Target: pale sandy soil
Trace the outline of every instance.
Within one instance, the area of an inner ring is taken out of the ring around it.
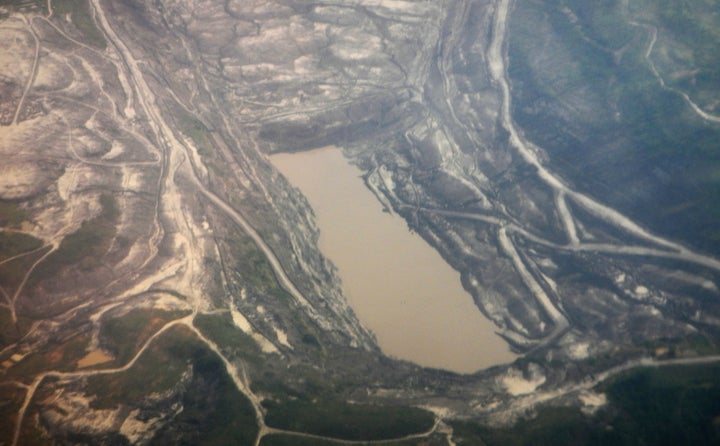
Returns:
[[[546,380],[545,376],[538,374],[533,374],[529,379],[524,377],[521,371],[513,368],[509,370],[507,374],[500,379],[501,384],[506,390],[510,394],[514,396],[529,394],[535,392],[536,389],[543,384]]]
[[[94,350],[79,360],[77,364],[78,368],[83,368],[105,363],[110,361],[114,359],[113,357],[108,355],[101,350]]]

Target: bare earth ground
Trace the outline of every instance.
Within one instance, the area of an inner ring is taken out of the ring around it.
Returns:
[[[396,443],[426,440],[453,445],[445,420],[469,417],[505,423],[543,403],[561,400],[593,409],[607,401],[591,391],[596,384],[634,366],[713,362],[720,308],[717,304],[720,260],[660,234],[576,188],[554,171],[543,148],[528,140],[514,121],[507,55],[507,28],[513,6],[511,1],[333,1],[321,4],[290,1],[69,1],[50,0],[3,7],[0,29],[0,98],[0,342],[3,442],[8,444],[51,443],[51,438],[121,438],[141,445],[157,435],[179,436],[183,397],[204,382],[203,351],[212,356],[244,405],[253,444],[278,434],[346,444],[355,440],[268,424],[274,405],[318,394],[346,402],[424,407],[433,413],[434,423],[389,437]],[[521,360],[464,377],[385,358],[345,300],[334,268],[317,249],[318,228],[307,202],[266,160],[268,152],[304,150],[333,143],[365,172],[365,182],[389,211],[399,214],[461,274],[463,285]],[[679,91],[697,117],[712,125],[719,118]],[[651,67],[656,28],[640,23],[652,33],[643,58]],[[122,399],[138,378],[148,386],[130,401]],[[672,348],[677,358],[663,362],[662,353]]]

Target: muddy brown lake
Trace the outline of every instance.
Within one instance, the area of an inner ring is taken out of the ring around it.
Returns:
[[[340,149],[331,147],[299,153],[271,155],[270,160],[286,178],[306,196],[315,213],[320,230],[319,249],[336,265],[343,284],[343,290],[360,321],[374,332],[383,353],[426,366],[467,373],[491,366],[512,361],[515,357],[506,344],[494,331],[495,327],[476,307],[470,295],[462,287],[459,273],[451,268],[438,253],[418,235],[410,231],[401,216],[384,212],[381,204],[365,185],[361,177],[362,172],[343,157]]]

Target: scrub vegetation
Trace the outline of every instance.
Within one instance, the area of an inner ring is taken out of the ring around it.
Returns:
[[[344,401],[323,398],[310,401],[301,399],[282,401],[284,402],[266,401],[262,404],[269,411],[266,420],[269,426],[318,435],[350,440],[379,440],[397,438],[426,431],[432,427],[434,417],[429,413],[418,408],[360,405],[350,404]]]
[[[672,366],[631,371],[597,387],[595,391],[606,393],[610,404],[592,416],[585,415],[579,409],[550,407],[541,409],[535,417],[518,421],[515,425],[507,428],[493,428],[474,423],[458,422],[452,423],[455,433],[454,438],[458,445],[500,445],[507,446],[532,445],[536,446],[565,445],[677,445],[681,444],[710,445],[720,443],[720,364],[706,366]]]
[[[71,265],[83,271],[87,271],[99,266],[99,261],[108,250],[116,234],[119,212],[115,198],[109,194],[100,195],[101,212],[94,218],[84,221],[78,230],[66,236],[60,244],[59,248],[38,265],[31,277],[37,280],[54,277],[59,271]]]
[[[150,345],[135,365],[126,371],[110,375],[98,375],[89,377],[85,394],[95,396],[92,403],[94,408],[114,408],[119,404],[130,403],[140,400],[147,395],[154,392],[162,393],[173,388],[188,369],[187,359],[192,358],[194,354],[204,348],[200,343],[194,340],[192,333],[185,329],[171,329]]]
[[[195,317],[194,324],[200,331],[217,345],[223,353],[235,357],[241,357],[243,361],[247,361],[257,365],[260,362],[262,353],[256,342],[236,326],[233,322],[229,312],[216,315],[206,315],[200,314]]]
[[[680,95],[684,92],[712,112],[711,99],[704,91],[717,87],[720,59],[717,50],[720,32],[716,5],[701,0],[652,5],[645,1],[625,11],[620,1],[596,2],[585,0],[567,0],[562,2],[527,2],[517,5],[511,21],[509,74],[513,83],[513,100],[515,117],[531,139],[547,151],[558,171],[582,189],[663,233],[711,252],[720,252],[719,207],[712,205],[720,200],[720,127],[702,119]],[[615,184],[627,184],[625,188],[615,188]],[[662,81],[652,68],[656,66]],[[681,76],[693,72],[694,76]]]
[[[73,23],[83,37],[83,41],[102,49],[106,47],[107,43],[103,35],[98,28],[92,15],[88,0],[52,0],[53,11],[55,15],[60,16],[68,14]]]
[[[0,226],[7,227],[15,227],[27,219],[28,215],[17,203],[5,200],[0,200]]]
[[[100,332],[100,339],[103,346],[115,356],[114,364],[123,365],[131,359],[142,345],[165,324],[173,319],[177,319],[188,314],[187,312],[169,311],[154,309],[134,309],[126,314],[118,317],[103,320]]]

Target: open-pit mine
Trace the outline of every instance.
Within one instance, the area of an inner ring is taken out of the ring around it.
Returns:
[[[72,444],[415,445],[563,444],[566,431],[581,443],[621,444],[630,437],[646,444],[717,444],[720,394],[720,58],[720,8],[709,1],[327,0],[8,0],[0,2],[0,445]],[[643,416],[645,398],[667,395],[659,404],[658,418]]]

